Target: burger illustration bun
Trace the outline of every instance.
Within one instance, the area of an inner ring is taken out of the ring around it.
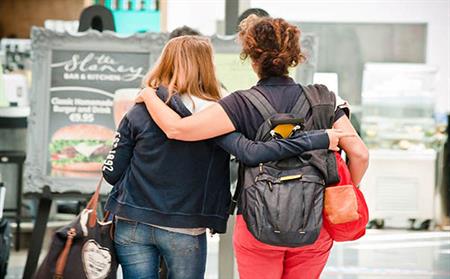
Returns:
[[[92,124],[76,124],[59,128],[53,135],[50,145],[51,167],[56,170],[82,172],[94,172],[101,171],[103,162],[110,149],[114,135],[114,131],[106,127]]]

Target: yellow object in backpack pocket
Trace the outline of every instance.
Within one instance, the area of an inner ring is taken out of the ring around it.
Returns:
[[[300,128],[298,125],[288,124],[280,124],[276,126],[270,132],[273,137],[278,136],[279,138],[283,138],[285,139],[290,137],[294,132]]]

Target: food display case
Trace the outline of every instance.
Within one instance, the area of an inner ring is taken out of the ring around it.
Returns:
[[[371,223],[378,227],[382,227],[385,220],[403,220],[406,225],[409,219],[413,227],[415,219],[421,222],[420,228],[427,228],[434,217],[434,204],[436,181],[436,161],[438,148],[442,141],[442,136],[434,120],[435,99],[434,94],[435,81],[437,76],[437,69],[423,64],[402,64],[370,63],[365,65],[363,80],[361,132],[364,140],[370,151],[370,157],[369,168],[361,184],[369,207]]]

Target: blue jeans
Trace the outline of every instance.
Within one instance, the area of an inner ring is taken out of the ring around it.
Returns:
[[[118,261],[122,267],[124,279],[138,279],[142,278],[151,279],[160,279],[158,274],[160,262],[160,256],[162,256],[167,266],[169,279],[204,279],[206,260],[206,233],[196,236],[172,232],[134,221],[130,221],[117,218],[114,239],[115,247]]]

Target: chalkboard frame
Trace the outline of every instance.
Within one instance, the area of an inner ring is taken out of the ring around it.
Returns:
[[[319,41],[318,37],[314,34],[310,33],[302,33],[300,41],[301,45],[301,49],[303,53],[306,57],[306,61],[304,63],[297,66],[297,70],[295,80],[302,84],[311,84],[313,81],[313,77],[315,72],[317,68],[318,48]],[[237,41],[237,35],[228,35],[226,36],[218,35],[211,36],[211,41],[213,45],[214,53],[235,53],[239,55],[241,48]]]
[[[61,33],[38,27],[33,27],[31,31],[32,49],[32,71],[33,75],[30,102],[31,111],[28,120],[27,143],[27,157],[25,162],[24,179],[24,193],[42,193],[45,186],[49,186],[51,193],[77,193],[84,194],[93,192],[97,181],[100,177],[96,178],[68,177],[52,177],[47,174],[49,116],[51,76],[51,62],[53,50],[80,50],[93,51],[98,50],[116,52],[149,53],[149,65],[154,65],[168,39],[168,35],[164,33],[145,33],[128,36],[120,36],[113,32],[107,31],[101,33],[95,30],[91,30],[81,33]],[[109,191],[108,187],[103,187],[104,194]]]

